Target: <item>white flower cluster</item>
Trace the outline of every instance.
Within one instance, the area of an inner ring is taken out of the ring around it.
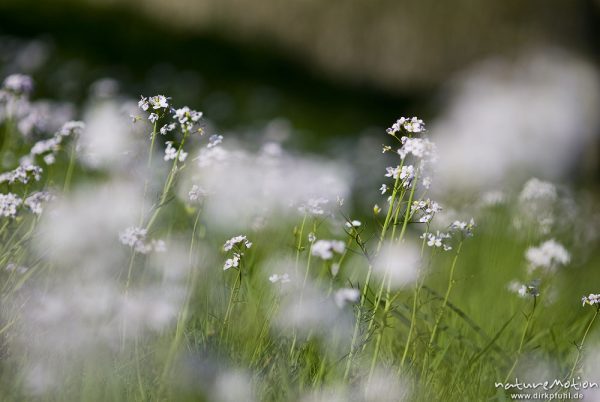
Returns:
[[[526,297],[527,295],[535,297],[538,297],[540,294],[539,288],[540,282],[539,280],[535,280],[527,284],[523,284],[517,281],[511,281],[507,287],[509,291],[516,293],[521,297]]]
[[[227,270],[233,267],[235,268],[239,267],[239,264],[243,255],[245,254],[241,253],[236,253],[238,252],[234,253],[232,257],[227,259],[224,264],[223,270]]]
[[[428,223],[432,220],[436,213],[442,211],[442,207],[436,202],[429,199],[425,199],[427,200],[414,201],[411,207],[411,216],[418,214],[420,215],[419,222],[424,223]]]
[[[33,158],[36,156],[42,156],[44,161],[48,165],[55,163],[55,155],[59,150],[62,143],[65,138],[71,136],[79,136],[85,128],[85,123],[78,121],[69,121],[62,126],[51,138],[39,141],[34,144],[31,149],[29,155]]]
[[[353,220],[351,221],[347,221],[345,224],[346,227],[351,229],[352,228],[357,228],[361,226],[363,224],[359,221],[357,220]]]
[[[333,240],[318,240],[311,246],[311,254],[324,260],[328,260],[333,258],[334,252],[340,254],[344,252],[345,248],[345,244],[343,241]]]
[[[233,267],[238,269],[241,259],[245,253],[241,252],[242,248],[249,249],[252,245],[245,235],[240,235],[232,238],[226,241],[223,246],[223,250],[227,252],[231,250],[235,247],[237,251],[233,253],[232,257],[227,259],[224,264],[223,270],[227,270]]]
[[[322,198],[315,198],[309,199],[305,205],[301,205],[298,209],[301,213],[304,213],[312,215],[324,215],[326,211],[323,206],[329,203],[329,200],[321,197]]]
[[[33,90],[33,81],[30,76],[19,74],[13,74],[8,76],[7,76],[3,82],[3,89],[18,95],[26,95],[30,94]]]
[[[591,305],[596,305],[600,306],[600,294],[590,294],[587,296],[583,296],[582,299],[582,306],[585,306],[586,304]]]
[[[401,137],[402,147],[396,152],[400,155],[401,159],[405,159],[407,155],[411,154],[415,157],[419,159],[433,161],[436,159],[436,148],[435,144],[426,138],[417,138]]]
[[[424,121],[415,117],[410,118],[400,117],[391,127],[386,130],[389,135],[394,135],[399,132],[403,129],[407,132],[412,133],[420,133],[425,131],[425,126]]]
[[[448,251],[453,248],[445,242],[452,237],[449,233],[445,233],[438,231],[435,233],[424,233],[419,237],[422,239],[427,240],[427,245],[430,247],[443,248],[444,251]]]
[[[165,96],[161,95],[155,95],[157,96],[152,96],[148,98],[141,96],[139,103],[138,101],[138,106],[141,110],[146,111],[151,107],[154,110],[165,110],[169,108],[168,100]]]
[[[199,122],[202,117],[203,113],[193,110],[186,106],[176,110],[174,116],[181,126],[181,130],[186,132],[190,132],[195,125]]]
[[[133,227],[133,226],[126,229],[119,234],[119,238],[121,243],[134,249],[134,251],[143,254],[147,254],[153,251],[158,252],[162,252],[166,251],[166,247],[164,241],[160,240],[153,240],[148,243],[146,239],[147,235],[147,230],[139,227]]]
[[[237,245],[243,246],[248,249],[252,246],[252,244],[247,238],[245,235],[240,235],[232,238],[228,240],[224,243],[223,250],[225,251],[229,251],[231,250]]]
[[[30,164],[22,164],[15,169],[11,171],[0,174],[0,183],[6,183],[12,184],[18,182],[25,184],[29,183],[33,179],[38,182],[41,178],[41,174],[43,170],[38,166]]]
[[[450,227],[449,227],[451,231],[458,232],[462,233],[465,237],[470,237],[473,235],[473,231],[475,227],[475,222],[473,218],[471,218],[469,222],[462,221],[456,220],[450,224]]]
[[[401,179],[403,188],[409,188],[415,175],[415,169],[413,165],[408,165],[406,166],[387,167],[385,177],[390,177],[394,179]],[[387,185],[383,185],[380,189],[383,195],[387,189]]]
[[[291,282],[291,278],[290,278],[289,274],[285,273],[281,275],[277,274],[274,274],[269,277],[269,281],[272,283],[282,283],[282,284]]]
[[[188,198],[190,202],[194,203],[199,201],[205,197],[207,196],[207,191],[205,190],[201,187],[195,184],[194,184],[188,193]]]
[[[553,201],[557,199],[557,190],[554,184],[550,183],[551,182],[542,181],[536,178],[532,178],[525,184],[519,196],[519,201],[526,202],[538,200],[544,200]]]
[[[562,265],[567,265],[570,261],[570,254],[561,244],[552,239],[546,241],[537,247],[530,247],[526,252],[526,258],[529,264],[529,269],[533,270],[540,268],[551,271]]]
[[[358,289],[350,288],[343,288],[336,291],[334,295],[334,299],[335,303],[339,308],[343,308],[347,303],[355,303],[359,300],[360,296],[360,292]]]
[[[213,148],[222,143],[223,139],[223,136],[221,135],[211,135],[209,138],[209,142],[206,146],[208,149]]]
[[[21,198],[12,193],[6,194],[0,194],[0,217],[7,217],[12,218],[16,217],[17,213],[17,209],[21,206],[23,202]]]
[[[179,162],[183,162],[187,159],[188,153],[183,151],[183,149],[179,150],[179,152],[177,148],[173,147],[173,143],[172,141],[168,141],[164,144],[166,145],[164,159],[166,161],[173,160],[177,158]]]
[[[24,204],[31,212],[37,215],[41,215],[43,211],[43,203],[49,201],[53,198],[51,194],[45,191],[35,192],[30,195],[25,199]]]

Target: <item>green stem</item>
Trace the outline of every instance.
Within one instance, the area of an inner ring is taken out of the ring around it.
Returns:
[[[600,305],[598,305],[594,314],[592,318],[587,326],[579,346],[577,348],[577,355],[574,363],[568,375],[565,379],[565,381],[573,377],[573,375],[579,363],[581,357],[581,353],[586,339],[589,332],[600,311]]]

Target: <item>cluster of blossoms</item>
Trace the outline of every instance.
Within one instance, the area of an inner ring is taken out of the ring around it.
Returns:
[[[415,169],[413,165],[404,166],[387,167],[385,177],[390,177],[394,179],[400,179],[402,182],[402,186],[406,189],[410,188],[412,181],[415,176]],[[384,184],[380,189],[383,195],[388,187]]]
[[[351,221],[347,221],[345,224],[346,227],[350,229],[355,228],[357,228],[361,226],[363,224],[359,221],[357,220],[353,220]]]
[[[54,163],[56,154],[59,150],[61,145],[65,138],[79,136],[85,128],[85,123],[78,121],[69,121],[62,126],[54,135],[54,136],[48,139],[37,141],[32,147],[29,154],[32,159],[37,156],[41,156],[46,164],[50,165]]]
[[[24,204],[31,212],[37,215],[41,215],[43,211],[43,203],[51,200],[53,197],[49,192],[43,191],[35,192],[30,195],[25,199]]]
[[[425,131],[425,126],[424,121],[415,117],[410,118],[400,117],[391,127],[386,130],[389,135],[394,135],[399,132],[403,130],[409,133],[420,133]]]
[[[316,240],[312,245],[311,250],[311,254],[324,260],[329,260],[333,258],[334,253],[342,254],[345,250],[345,244],[343,241],[333,240]]]
[[[324,215],[326,211],[325,212],[324,205],[329,204],[329,200],[321,197],[322,198],[317,198],[309,199],[305,205],[302,205],[298,208],[299,212],[306,214],[314,215],[318,216],[319,215]]]
[[[422,160],[435,160],[436,156],[436,148],[435,144],[426,138],[417,138],[401,137],[402,146],[397,152],[403,160],[404,159],[411,154],[415,157]]]
[[[223,247],[224,252],[225,251],[229,251],[231,250],[237,245],[243,246],[248,249],[252,246],[252,244],[247,238],[245,235],[240,235],[232,238],[226,241]]]
[[[13,74],[6,77],[3,83],[2,89],[15,95],[26,95],[30,94],[33,90],[33,80],[29,76],[21,74]]]
[[[147,230],[139,227],[130,227],[119,233],[119,239],[121,243],[132,248],[136,252],[143,254],[147,254],[153,251],[158,252],[162,252],[166,251],[166,247],[164,241],[160,240],[153,240],[147,243]]]
[[[350,288],[343,288],[336,291],[334,295],[334,299],[335,303],[339,308],[343,308],[347,303],[357,303],[360,297],[360,292],[358,289]]]
[[[291,278],[290,278],[289,274],[285,273],[281,275],[277,274],[274,274],[269,277],[269,281],[272,283],[282,283],[282,284],[291,282]]]
[[[232,238],[226,241],[223,246],[223,250],[226,252],[230,251],[235,248],[237,250],[233,253],[232,257],[227,259],[224,264],[223,270],[227,270],[231,268],[238,268],[240,264],[241,259],[244,254],[241,250],[244,249],[249,249],[252,245],[245,235],[240,235]]]
[[[173,143],[172,141],[168,141],[164,144],[166,144],[164,159],[166,161],[177,159],[178,159],[180,163],[185,161],[188,155],[189,154],[181,149],[179,151],[177,148],[173,147]]]
[[[23,204],[23,200],[11,192],[7,194],[0,194],[0,217],[14,218],[17,214],[17,209]]]
[[[195,184],[194,184],[188,193],[188,198],[191,203],[195,203],[201,200],[208,195],[207,191],[201,187]]]
[[[435,233],[423,233],[420,238],[427,241],[427,245],[430,247],[442,248],[444,251],[448,251],[453,248],[447,244],[447,240],[451,239],[452,236],[448,233],[445,233],[438,231]]]
[[[197,123],[201,120],[204,113],[193,110],[186,106],[175,110],[174,117],[179,123],[182,131],[186,132],[190,132]]]
[[[208,144],[205,146],[209,149],[213,148],[221,144],[223,140],[223,136],[221,135],[215,135],[210,135]]]
[[[534,297],[538,297],[540,294],[539,285],[540,287],[540,280],[534,280],[527,284],[523,284],[516,281],[509,282],[508,289],[511,291],[518,294],[521,297],[525,297],[528,295]]]
[[[144,111],[148,111],[151,107],[153,111],[154,110],[163,111],[169,109],[169,105],[168,100],[165,96],[161,95],[152,96],[147,98],[142,96],[138,103],[138,107]]]
[[[530,247],[526,252],[526,258],[528,262],[530,271],[540,268],[549,271],[555,270],[558,266],[567,265],[570,261],[570,254],[561,244],[552,239],[546,241],[537,247]]]
[[[18,167],[11,171],[0,174],[0,183],[7,183],[12,184],[17,182],[25,184],[29,183],[32,179],[38,182],[41,178],[41,174],[43,170],[38,166],[30,164],[23,164],[18,166]]]
[[[442,211],[442,207],[436,202],[429,199],[425,199],[427,200],[414,201],[412,205],[410,214],[411,216],[420,215],[418,221],[421,223],[429,223],[434,218],[435,214]]]
[[[587,304],[592,306],[593,305],[598,305],[600,308],[600,294],[590,294],[587,296],[583,296],[582,299],[582,306],[584,306]]]
[[[464,237],[469,237],[473,236],[473,231],[476,226],[473,217],[468,222],[456,220],[450,224],[449,229],[454,232],[461,233]]]

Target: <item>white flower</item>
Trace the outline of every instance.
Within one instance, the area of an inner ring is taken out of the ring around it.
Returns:
[[[44,163],[48,164],[46,165],[51,165],[55,163],[55,155],[53,154],[48,154],[43,157]]]
[[[408,118],[402,117],[396,121],[391,127],[386,130],[389,135],[394,135],[403,129],[407,132],[412,133],[420,133],[425,131],[425,126],[423,120],[419,119],[416,117]]]
[[[539,200],[543,200],[554,201],[557,197],[557,191],[556,187],[552,183],[540,180],[536,178],[531,178],[525,185],[519,196],[520,201],[525,202]]]
[[[308,240],[310,243],[314,243],[316,239],[316,237],[314,233],[312,232],[311,231],[308,235]]]
[[[33,88],[33,80],[28,76],[20,74],[13,74],[6,77],[3,83],[3,88],[8,91],[12,92],[16,94],[28,94],[32,92]]]
[[[150,113],[149,117],[148,115],[148,119],[151,123],[155,123],[158,120],[159,116],[155,113]]]
[[[269,281],[272,283],[282,283],[282,284],[291,282],[291,278],[290,278],[289,274],[285,273],[281,275],[275,274],[274,274],[269,277]]]
[[[336,304],[339,308],[343,308],[347,303],[354,303],[358,301],[360,297],[360,293],[358,289],[348,288],[344,288],[336,291],[334,295],[334,300]]]
[[[155,95],[157,96],[153,96],[148,99],[148,103],[151,105],[154,110],[163,109],[167,109],[169,106],[168,102],[166,97],[162,95]],[[146,109],[141,108],[145,111]]]
[[[245,235],[240,235],[231,238],[224,243],[223,248],[224,251],[228,251],[232,250],[234,246],[238,245],[243,246],[248,249],[252,246],[252,244],[247,238]]]
[[[175,124],[177,123],[169,123],[171,124],[167,124],[162,127],[161,127],[159,131],[161,135],[165,135],[169,132],[175,129],[177,125]]]
[[[164,159],[166,161],[173,160],[177,158],[180,162],[184,162],[186,159],[188,155],[188,153],[181,150],[178,151],[174,146],[173,148],[173,143],[172,141],[168,141],[164,144],[166,145]]]
[[[420,248],[418,245],[411,242],[404,242],[406,243],[396,244],[388,243],[384,244],[373,263],[373,273],[380,278],[389,278],[390,284],[395,287],[401,287],[410,285],[418,278],[419,270],[421,265]]]
[[[153,240],[149,243],[146,242],[147,230],[139,227],[132,227],[127,228],[119,234],[119,239],[121,243],[134,249],[134,251],[142,254],[146,254],[152,251],[161,252],[166,250],[165,243],[161,240]]]
[[[427,240],[427,245],[430,247],[443,248],[444,251],[448,251],[452,249],[452,247],[448,245],[445,241],[451,238],[451,235],[447,233],[442,233],[438,231],[435,233],[424,233],[419,237],[422,239]]]
[[[530,247],[526,252],[525,256],[529,264],[529,269],[533,270],[537,268],[541,268],[547,270],[554,270],[559,266],[568,264],[570,261],[570,254],[561,244],[552,239],[548,240],[537,247]]]
[[[333,252],[340,254],[344,252],[345,248],[345,244],[343,241],[331,240],[318,240],[311,246],[311,254],[324,260],[328,260],[333,258]]]
[[[240,260],[243,255],[243,253],[233,253],[233,257],[226,260],[224,264],[223,270],[227,270],[231,268],[235,268],[239,267]]]
[[[411,154],[415,157],[419,159],[425,159],[433,161],[436,159],[436,148],[434,143],[425,138],[416,138],[402,137],[401,140],[403,146],[397,151],[401,158],[405,159],[407,155]]]
[[[387,185],[386,184],[382,184],[379,190],[380,190],[382,195],[386,193],[388,189]]]
[[[586,304],[591,305],[600,305],[600,294],[590,294],[587,296],[583,296],[582,299],[582,305],[585,306]]]
[[[312,198],[314,199],[309,199],[306,205],[303,205],[298,208],[299,212],[315,215],[321,215],[325,214],[325,209],[324,211],[323,205],[328,204],[330,200],[323,198]]]
[[[185,131],[190,131],[196,123],[198,123],[202,117],[202,112],[195,111],[186,106],[182,107],[182,108],[175,110],[175,116],[174,114],[175,119],[179,122],[182,130]]]
[[[397,179],[401,171],[400,166],[395,166],[397,167],[386,167],[386,172],[385,177],[392,177],[393,179]]]
[[[349,222],[344,223],[346,224],[344,225],[349,228],[356,228],[361,226],[361,222],[357,220],[353,220]]]
[[[421,215],[419,218],[419,222],[424,223],[428,223],[432,220],[436,213],[441,212],[442,208],[438,203],[429,199],[425,199],[427,200],[414,201],[411,207],[411,217],[417,213]]]
[[[138,102],[138,106],[141,110],[146,111],[148,110],[149,106],[148,99],[145,97],[141,96],[140,102],[139,100]]]
[[[423,178],[422,183],[424,188],[429,189],[431,185],[432,181],[432,178],[428,176],[427,176]]]
[[[41,173],[44,171],[41,167],[27,163],[20,165],[12,171],[6,172],[0,175],[0,183],[8,182],[10,184],[17,182],[21,183],[26,184],[32,179],[38,182],[41,178]]]
[[[49,201],[52,197],[50,193],[46,192],[35,192],[29,196],[25,199],[24,204],[27,208],[31,210],[31,212],[37,215],[41,215],[43,211],[43,202]]]
[[[209,138],[209,143],[207,144],[207,148],[212,148],[222,143],[223,139],[223,136],[221,135],[211,135]]]
[[[469,237],[473,235],[473,229],[476,227],[475,222],[473,218],[471,218],[469,222],[462,221],[456,220],[450,224],[449,230],[456,232],[460,232],[465,236]]]
[[[207,193],[204,189],[197,185],[193,185],[188,194],[189,199],[191,202],[195,202],[199,200],[207,195]]]
[[[23,202],[21,198],[12,193],[6,194],[0,194],[0,217],[8,217],[12,218],[16,217],[17,213],[17,209]]]

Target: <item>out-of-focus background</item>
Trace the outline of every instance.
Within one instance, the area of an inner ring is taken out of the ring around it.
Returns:
[[[36,97],[83,103],[93,91],[115,91],[133,97],[143,94],[164,93],[201,110],[220,131],[234,131],[249,139],[265,135],[280,139],[290,146],[327,154],[347,153],[353,158],[378,137],[400,114],[424,117],[442,149],[439,169],[449,189],[496,187],[510,177],[522,181],[531,176],[590,184],[599,176],[599,123],[600,97],[598,67],[600,44],[600,2],[593,0],[509,0],[500,2],[412,0],[341,1],[293,0],[289,1],[189,0],[1,0],[0,5],[0,73],[30,73],[37,80]]]

